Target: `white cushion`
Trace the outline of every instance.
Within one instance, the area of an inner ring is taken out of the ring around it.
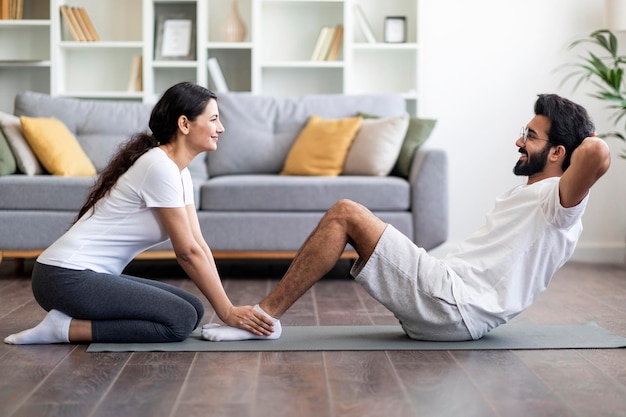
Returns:
[[[358,132],[348,152],[342,174],[347,175],[362,175],[385,176],[389,175],[398,157],[409,123],[409,113],[398,116],[375,119],[364,119]]]
[[[24,174],[29,175],[43,174],[45,171],[27,142],[23,135],[19,118],[8,113],[0,112],[0,126],[7,140],[15,158],[18,169]]]

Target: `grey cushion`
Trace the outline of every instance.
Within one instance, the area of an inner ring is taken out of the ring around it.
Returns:
[[[201,186],[201,211],[326,211],[339,199],[346,198],[358,201],[372,210],[405,211],[409,209],[410,185],[406,180],[396,177],[351,176],[323,177],[264,175],[234,175],[215,177]]]
[[[218,107],[225,132],[220,135],[217,150],[208,154],[208,169],[211,177],[232,174],[278,174],[282,168],[288,152],[296,138],[310,116],[316,114],[324,118],[337,118],[352,117],[359,112],[371,113],[383,116],[395,116],[406,112],[406,103],[400,95],[388,94],[360,95],[310,95],[298,97],[270,97],[253,95],[249,93],[218,93]]]
[[[0,209],[7,210],[63,210],[78,211],[85,201],[91,187],[94,183],[96,177],[67,177],[43,175],[11,175],[0,177]]]

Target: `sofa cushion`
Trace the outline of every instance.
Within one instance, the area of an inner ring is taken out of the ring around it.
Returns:
[[[415,154],[417,150],[428,138],[432,132],[437,121],[433,119],[411,118],[404,141],[402,145],[400,153],[391,174],[407,178],[410,172],[410,168]]]
[[[299,134],[287,156],[281,175],[301,175],[338,176],[342,171],[346,156],[351,145],[361,124],[362,118],[356,117],[337,119],[325,119],[313,114],[303,129]]]
[[[17,168],[15,158],[8,143],[6,138],[0,128],[0,175],[7,175],[14,174]]]
[[[77,212],[84,203],[96,177],[66,177],[43,175],[28,176],[24,175],[12,175],[8,176],[0,176],[0,210],[67,210]]]
[[[201,211],[325,211],[338,200],[346,198],[360,202],[372,210],[405,211],[410,208],[410,186],[407,180],[396,177],[348,176],[326,177],[260,175],[233,175],[212,178],[201,186]]]
[[[148,124],[153,105],[135,102],[85,100],[73,98],[66,98],[52,97],[45,94],[27,91],[17,95],[15,101],[15,114],[19,116],[40,117],[55,117],[63,122],[68,129],[73,133],[84,151],[99,172],[103,169],[121,144],[131,138],[133,134],[149,130]],[[206,153],[197,156],[188,167],[193,179],[207,179],[206,160]]]
[[[272,97],[255,95],[248,93],[218,93],[218,107],[225,132],[221,134],[217,151],[208,153],[208,170],[211,177],[220,175],[237,174],[278,174],[283,167],[286,157],[296,138],[312,114],[316,114],[323,118],[341,118],[352,117],[358,112],[389,116],[400,115],[406,111],[406,104],[401,95],[393,94],[347,95],[336,94],[320,95],[307,95],[299,97]]]
[[[364,175],[387,176],[391,171],[398,157],[409,123],[409,114],[405,113],[401,115],[385,118],[364,120],[348,152],[343,170],[343,175]]]
[[[8,142],[16,161],[17,167],[20,172],[27,175],[43,174],[44,170],[23,135],[19,118],[10,114],[0,112],[0,126]]]
[[[84,152],[74,136],[61,121],[53,117],[49,118],[37,118],[21,116],[20,120],[24,136],[41,163],[50,174],[64,176],[92,176],[96,174],[96,169]]]

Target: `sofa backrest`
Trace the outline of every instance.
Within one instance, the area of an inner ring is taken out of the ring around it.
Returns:
[[[18,116],[41,117],[55,117],[63,122],[75,136],[85,152],[99,172],[105,167],[111,157],[117,150],[119,145],[131,138],[133,134],[150,130],[148,124],[153,105],[136,102],[95,100],[57,97],[35,92],[26,91],[18,94],[15,99],[14,114]],[[192,178],[207,179],[206,154],[200,154],[189,166]]]
[[[342,118],[354,116],[359,112],[382,116],[396,116],[406,111],[405,100],[398,94],[343,95],[339,94],[307,95],[296,97],[279,97],[255,95],[248,93],[217,93],[220,117],[226,131],[220,135],[217,151],[208,154],[208,168],[210,176],[234,174],[274,174],[279,173],[293,143],[311,115],[316,114],[323,118]]]
[[[396,94],[340,95],[342,94],[308,95],[297,97],[279,97],[255,95],[248,93],[218,93],[218,107],[225,132],[220,134],[217,151],[198,155],[189,166],[192,177],[196,179],[205,179],[209,176],[236,174],[274,174],[279,173],[293,143],[311,115],[316,114],[323,118],[341,118],[354,116],[359,112],[382,116],[394,116],[404,113],[406,107],[404,99]],[[43,117],[55,117],[62,121],[75,136],[99,173],[104,168],[119,146],[136,133],[149,130],[148,125],[152,105],[137,102],[93,100],[55,97],[40,93],[27,91],[16,95],[14,112],[16,116]]]

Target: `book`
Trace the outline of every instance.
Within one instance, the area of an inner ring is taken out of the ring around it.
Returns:
[[[95,28],[91,19],[88,13],[84,7],[79,7],[78,10],[86,27],[92,41],[100,41],[101,39]]]
[[[364,36],[368,43],[376,43],[376,39],[374,35],[373,31],[362,10],[359,4],[355,4],[354,7],[355,16],[359,27]]]
[[[323,40],[323,43],[320,50],[320,54],[317,59],[318,61],[322,61],[326,60],[330,47],[334,37],[335,32],[335,28],[333,27],[328,27]]]
[[[3,20],[10,19],[10,0],[0,0],[0,20]]]
[[[85,21],[82,13],[80,7],[70,7],[70,11],[74,16],[79,28],[83,35],[85,41],[93,41],[93,39]]]
[[[334,61],[338,59],[340,50],[343,42],[343,24],[339,24],[335,26],[334,35],[332,39],[328,53],[325,59],[329,61]]]
[[[325,32],[327,31],[328,27],[322,27],[320,30],[316,43],[311,56],[311,60],[314,61],[318,60],[323,42],[324,40]]]
[[[81,41],[82,34],[78,30],[76,21],[74,22],[73,14],[71,14],[69,7],[65,5],[60,5],[60,9],[63,19],[66,28],[68,28],[71,34],[74,41]]]
[[[215,87],[216,92],[229,92],[229,90],[217,58],[213,57],[207,60],[207,66]]]
[[[141,55],[137,55],[132,57],[131,71],[127,91],[132,92],[138,92],[143,90],[142,79],[142,65],[143,61]]]

